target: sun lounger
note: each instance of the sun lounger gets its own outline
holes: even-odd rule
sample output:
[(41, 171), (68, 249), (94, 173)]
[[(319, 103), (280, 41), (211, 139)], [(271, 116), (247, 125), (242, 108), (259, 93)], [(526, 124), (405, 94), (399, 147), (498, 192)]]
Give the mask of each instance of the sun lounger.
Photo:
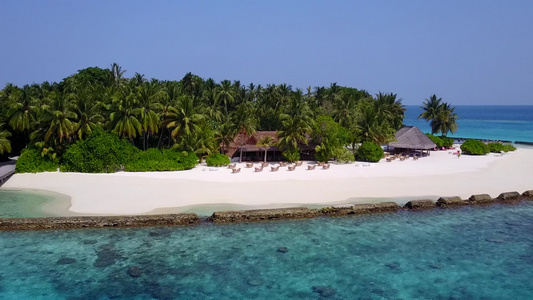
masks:
[(266, 162), (262, 162), (261, 165), (263, 167), (268, 167), (269, 165), (270, 164)]
[(330, 165), (329, 164), (325, 164), (321, 167), (325, 170), (326, 170), (330, 168)]
[(317, 162), (318, 167), (319, 166), (322, 166), (326, 163), (324, 162)]
[(271, 172), (277, 172), (278, 171), (280, 166), (276, 166), (278, 167), (271, 167)]
[(418, 160), (419, 156), (418, 158), (418, 155), (414, 155), (416, 156), (413, 156), (413, 160)]
[(234, 169), (236, 166), (236, 164), (229, 164), (228, 167), (228, 169)]
[(234, 168), (233, 170), (232, 168), (232, 173), (239, 173), (241, 170), (241, 168)]
[(390, 162), (394, 159), (391, 157), (387, 157), (386, 160), (386, 162)]
[(263, 171), (263, 167), (255, 167), (255, 172), (259, 172)]
[(282, 166), (283, 167), (288, 165), (288, 163), (286, 162), (280, 162), (280, 166)]
[(295, 161), (295, 166), (300, 166), (304, 163), (301, 161), (297, 161), (296, 163)]
[(308, 165), (307, 168), (307, 170), (314, 170), (316, 166), (317, 165)]
[(288, 167), (288, 171), (294, 171), (296, 167), (296, 165), (289, 165)]
[(252, 168), (253, 167), (253, 163), (246, 163), (246, 168)]

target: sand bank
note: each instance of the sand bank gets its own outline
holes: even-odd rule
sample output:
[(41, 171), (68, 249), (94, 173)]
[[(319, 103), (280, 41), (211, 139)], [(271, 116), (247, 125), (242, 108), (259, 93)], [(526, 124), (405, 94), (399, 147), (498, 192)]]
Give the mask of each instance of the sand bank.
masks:
[(89, 174), (50, 172), (35, 174), (15, 174), (2, 188), (28, 188), (56, 192), (72, 197), (70, 211), (82, 214), (120, 215), (171, 212), (195, 212), (195, 206), (205, 215), (222, 207), (251, 208), (275, 208), (282, 207), (371, 202), (394, 200), (402, 204), (408, 200), (426, 198), (435, 200), (441, 196), (459, 196), (467, 199), (471, 194), (487, 193), (496, 198), (500, 192), (515, 190), (521, 192), (532, 189), (533, 167), (533, 147), (522, 147), (517, 151), (503, 155), (471, 156), (464, 155), (459, 158), (448, 151), (432, 152), (431, 156), (417, 160), (396, 161), (371, 164), (358, 163), (343, 165), (332, 164), (329, 170), (318, 169), (307, 171), (306, 163), (292, 172), (283, 167), (276, 173), (266, 169), (262, 172), (254, 172), (254, 168), (245, 168), (244, 163), (237, 166), (242, 168), (241, 173), (233, 174), (226, 168), (211, 168), (201, 165), (192, 170), (176, 172), (154, 172), (136, 173), (122, 172), (111, 174)]

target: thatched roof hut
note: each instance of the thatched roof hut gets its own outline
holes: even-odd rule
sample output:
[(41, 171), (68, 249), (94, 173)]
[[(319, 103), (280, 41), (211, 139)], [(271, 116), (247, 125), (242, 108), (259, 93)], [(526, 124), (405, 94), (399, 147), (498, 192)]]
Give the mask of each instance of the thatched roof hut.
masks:
[(427, 150), (435, 148), (436, 144), (429, 139), (421, 130), (414, 126), (404, 126), (399, 130), (398, 130), (395, 136), (395, 141), (388, 144), (395, 148), (415, 150)]

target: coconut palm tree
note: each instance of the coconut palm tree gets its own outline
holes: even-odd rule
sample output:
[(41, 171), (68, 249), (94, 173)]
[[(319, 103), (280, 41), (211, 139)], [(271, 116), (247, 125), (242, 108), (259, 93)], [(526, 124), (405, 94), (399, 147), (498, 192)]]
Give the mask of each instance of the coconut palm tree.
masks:
[(8, 96), (11, 103), (13, 103), (10, 108), (8, 114), (9, 122), (9, 126), (14, 130), (20, 132), (24, 132), (28, 133), (34, 124), (39, 109), (37, 103), (37, 99), (31, 96), (29, 86), (25, 86), (22, 90), (17, 88), (10, 92)]
[[(11, 144), (9, 139), (8, 139), (11, 135), (8, 131), (4, 130), (2, 131), (0, 131), (0, 155), (11, 152)], [(1, 125), (0, 128), (2, 127)]]
[[(257, 121), (255, 117), (253, 106), (251, 102), (242, 102), (237, 108), (233, 115), (233, 122), (235, 131), (248, 137), (252, 135), (256, 132), (257, 125)], [(240, 157), (239, 161), (242, 162), (242, 147), (246, 141), (241, 138), (240, 151)]]
[(172, 129), (171, 134), (172, 138), (176, 138), (178, 144), (180, 144), (184, 138), (195, 133), (195, 132), (200, 130), (200, 124), (205, 119), (203, 115), (198, 112), (198, 108), (195, 104), (194, 100), (191, 96), (186, 95), (179, 97), (176, 107), (170, 107), (165, 122), (167, 124), (167, 128)]
[(446, 136), (448, 132), (455, 133), (458, 127), (457, 122), (458, 118), (457, 113), (454, 112), (455, 108), (450, 105), (451, 104), (446, 103), (442, 103), (439, 114), (438, 119), (437, 126), (437, 130), (444, 136)]
[(228, 115), (228, 105), (234, 104), (235, 100), (235, 92), (231, 83), (229, 80), (223, 80), (217, 90), (217, 99), (220, 103), (224, 105), (224, 112), (227, 117)]
[(146, 82), (137, 88), (135, 96), (139, 107), (139, 120), (141, 123), (143, 143), (143, 150), (146, 150), (147, 139), (152, 135), (158, 133), (160, 124), (160, 120), (158, 112), (162, 111), (163, 107), (159, 101), (164, 97), (164, 92), (158, 89), (156, 83), (152, 82)]
[(389, 122), (383, 121), (383, 117), (375, 103), (370, 99), (360, 101), (358, 106), (359, 110), (358, 119), (355, 125), (354, 131), (355, 133), (355, 139), (359, 142), (369, 141), (379, 145), (385, 144), (393, 139), (396, 131)]
[(418, 117), (418, 119), (423, 119), (430, 122), (431, 129), (433, 135), (438, 132), (438, 121), (441, 110), (442, 99), (438, 98), (434, 93), (430, 98), (425, 100), (420, 108), (424, 110)]
[(134, 95), (129, 87), (125, 87), (113, 96), (113, 102), (111, 107), (112, 111), (110, 115), (110, 128), (122, 137), (128, 137), (133, 143), (133, 139), (142, 133), (142, 125), (138, 118), (137, 118), (140, 112)]
[(218, 129), (215, 133), (215, 139), (218, 145), (220, 145), (220, 152), (222, 153), (226, 153), (226, 151), (234, 140), (236, 133), (237, 135), (236, 127), (231, 119), (229, 119), (223, 122), (222, 122)]
[(267, 160), (267, 154), (268, 148), (274, 145), (274, 143), (273, 139), (269, 136), (266, 136), (262, 138), (257, 142), (257, 146), (263, 148), (265, 152), (264, 161), (265, 163)]
[(123, 83), (122, 77), (126, 70), (122, 70), (122, 69), (117, 63), (113, 63), (111, 66), (110, 71), (110, 76), (111, 80), (113, 83), (114, 87), (118, 89)]
[(387, 94), (379, 92), (376, 96), (376, 100), (380, 113), (384, 120), (388, 121), (395, 130), (399, 130), (403, 125), (404, 114), (406, 109), (402, 103), (402, 99), (397, 99), (397, 95), (392, 93)]

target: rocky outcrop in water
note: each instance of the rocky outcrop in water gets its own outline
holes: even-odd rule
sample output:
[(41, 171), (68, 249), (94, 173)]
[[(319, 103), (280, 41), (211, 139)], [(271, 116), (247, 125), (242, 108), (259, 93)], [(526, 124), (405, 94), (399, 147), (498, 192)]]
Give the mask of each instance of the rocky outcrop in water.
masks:
[(254, 210), (233, 211), (215, 212), (207, 220), (217, 223), (229, 223), (250, 222), (272, 220), (291, 219), (312, 218), (320, 215), (319, 211), (317, 210), (306, 208), (287, 208), (283, 209), (276, 209)]
[(499, 200), (504, 201), (515, 200), (520, 198), (521, 196), (519, 192), (513, 191), (515, 192), (505, 192), (500, 194), (497, 198)]
[(464, 205), (468, 204), (468, 203), (457, 196), (453, 196), (451, 197), (441, 197), (437, 200), (436, 205), (439, 207), (446, 207)]
[(493, 202), (493, 201), (490, 195), (486, 194), (475, 194), (477, 195), (473, 195), (467, 200), (470, 202), (476, 204), (489, 203)]
[(424, 200), (412, 200), (407, 202), (404, 207), (411, 209), (428, 209), (433, 208), (437, 205), (432, 200), (426, 199)]
[(522, 195), (522, 197), (529, 198), (533, 198), (533, 190), (527, 190), (529, 191), (525, 191)]
[(200, 218), (195, 214), (169, 214), (167, 215), (150, 215), (128, 216), (102, 216), (80, 217), (63, 217), (41, 218), (2, 219), (0, 219), (0, 230), (30, 230), (53, 229), (95, 228), (112, 227), (131, 227), (154, 226), (165, 226), (188, 225), (200, 224)]

